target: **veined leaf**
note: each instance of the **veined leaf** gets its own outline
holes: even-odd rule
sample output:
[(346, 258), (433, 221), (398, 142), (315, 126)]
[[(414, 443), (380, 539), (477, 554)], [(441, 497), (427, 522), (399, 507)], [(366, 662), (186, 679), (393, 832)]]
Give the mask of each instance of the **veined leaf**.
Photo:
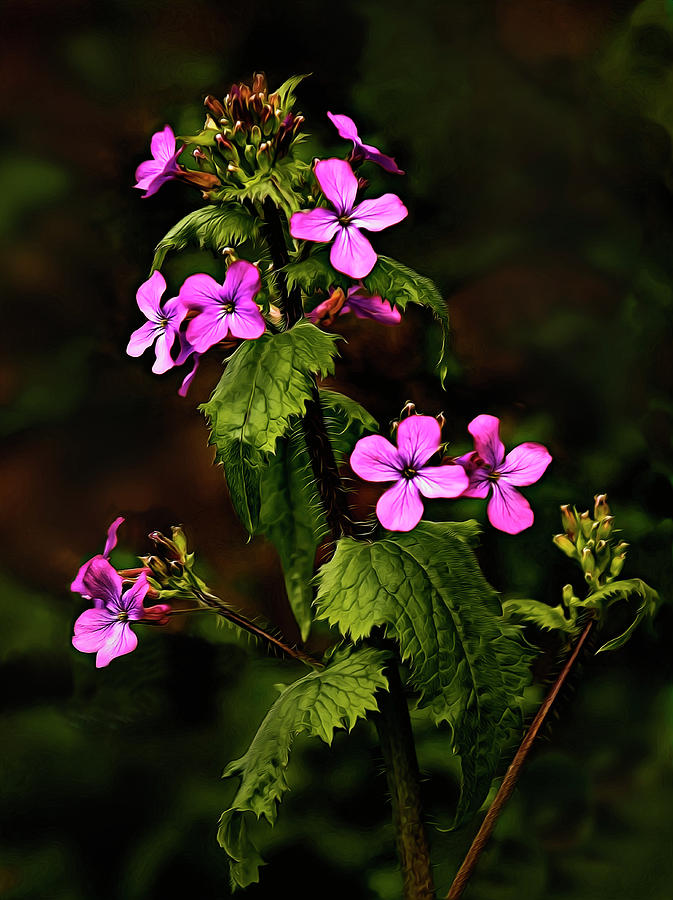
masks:
[[(312, 620), (313, 582), (316, 549), (328, 529), (314, 481), (301, 425), (297, 422), (288, 435), (279, 439), (275, 454), (261, 473), (261, 509), (257, 531), (264, 534), (276, 547), (283, 567), (286, 589), (293, 612), (300, 628), (303, 640), (307, 639)], [(338, 464), (342, 463), (352, 450), (357, 440), (366, 432), (378, 430), (377, 423), (364, 408), (350, 398), (332, 391), (320, 390), (320, 397), (329, 438)]]
[(279, 802), (288, 787), (286, 774), (292, 742), (296, 734), (305, 732), (331, 744), (334, 730), (338, 728), (352, 729), (358, 719), (377, 708), (375, 694), (380, 689), (388, 689), (384, 672), (386, 654), (371, 647), (336, 653), (325, 669), (312, 672), (284, 689), (261, 724), (249, 748), (243, 757), (230, 763), (223, 773), (223, 777), (240, 776), (241, 782), (230, 808), (221, 815), (217, 839), (230, 857), (232, 886), (243, 887), (259, 880), (259, 867), (263, 861), (247, 832), (246, 814), (251, 813), (258, 819), (264, 817), (271, 826), (275, 823)]
[(279, 87), (275, 93), (279, 94), (281, 108), (288, 111), (292, 109), (296, 100), (294, 92), (301, 82), (312, 74), (310, 73), (304, 73), (306, 74), (296, 75), (289, 78)]
[(429, 708), (437, 724), (446, 720), (452, 728), (454, 752), (462, 758), (462, 789), (456, 819), (457, 824), (479, 806), (487, 793), (504, 745), (521, 718), (518, 700), (529, 678), (529, 656), (518, 629), (504, 621), (498, 595), (486, 582), (469, 547), (470, 532), (451, 523), (421, 522), (411, 533), (387, 533), (383, 539), (368, 544), (343, 537), (332, 560), (320, 569), (316, 617), (326, 619), (355, 641), (367, 637), (376, 626), (384, 626), (387, 635), (399, 643), (402, 659), (409, 663), (412, 683), (421, 693), (420, 704)]
[(443, 337), (441, 353), (437, 365), (442, 385), (448, 372), (449, 350), (449, 317), (448, 308), (433, 281), (429, 278), (419, 274), (395, 260), (385, 256), (379, 256), (374, 269), (363, 281), (366, 288), (374, 295), (379, 295), (401, 309), (403, 311), (410, 302), (430, 309), (442, 328)]
[(285, 268), (288, 289), (292, 290), (297, 285), (307, 294), (312, 294), (319, 290), (327, 292), (336, 287), (341, 287), (345, 290), (354, 283), (349, 277), (339, 272), (332, 267), (329, 260), (329, 250), (319, 249), (311, 253), (306, 259), (290, 262)]
[(565, 615), (564, 607), (560, 604), (554, 607), (543, 602), (530, 599), (517, 599), (503, 600), (503, 611), (506, 618), (516, 622), (521, 622), (535, 625), (541, 629), (553, 632), (559, 631), (571, 635), (577, 634), (579, 630), (577, 623), (577, 609), (572, 606), (569, 610), (570, 619)]
[(231, 500), (239, 519), (251, 535), (257, 530), (260, 513), (260, 484), (266, 468), (265, 458), (258, 450), (239, 440), (225, 441), (218, 445), (217, 455), (224, 469)]
[(619, 649), (628, 641), (640, 623), (655, 616), (661, 602), (660, 598), (657, 592), (640, 579), (636, 578), (611, 582), (588, 596), (587, 603), (597, 607), (601, 614), (602, 621), (605, 622), (604, 612), (615, 603), (621, 601), (626, 601), (633, 596), (637, 597), (640, 601), (633, 621), (625, 631), (620, 635), (602, 645), (596, 652), (601, 652)]
[(160, 269), (168, 252), (181, 250), (190, 244), (218, 253), (228, 246), (235, 246), (248, 239), (257, 237), (261, 223), (250, 214), (241, 203), (228, 203), (223, 205), (209, 205), (191, 212), (176, 224), (157, 245), (152, 265), (152, 271)]

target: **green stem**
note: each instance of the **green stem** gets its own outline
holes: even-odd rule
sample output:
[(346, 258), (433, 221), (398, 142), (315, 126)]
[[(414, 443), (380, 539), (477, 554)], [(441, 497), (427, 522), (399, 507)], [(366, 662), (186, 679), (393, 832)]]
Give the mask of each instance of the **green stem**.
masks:
[(594, 624), (593, 618), (586, 625), (565, 665), (538, 711), (511, 763), (497, 793), (447, 894), (446, 900), (459, 900), (493, 831), (499, 815), (513, 791), (527, 756), (566, 680), (578, 658)]

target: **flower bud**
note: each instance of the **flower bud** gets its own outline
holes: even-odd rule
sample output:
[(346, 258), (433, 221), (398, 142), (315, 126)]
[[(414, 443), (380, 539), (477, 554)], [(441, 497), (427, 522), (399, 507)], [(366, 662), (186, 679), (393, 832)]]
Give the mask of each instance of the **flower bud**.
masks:
[(594, 555), (591, 549), (587, 545), (582, 552), (581, 557), (581, 564), (585, 574), (593, 574), (596, 567), (596, 563)]
[(598, 535), (599, 539), (605, 540), (609, 537), (613, 530), (614, 526), (614, 517), (610, 515), (605, 515), (599, 522)]
[(590, 537), (593, 524), (593, 522), (589, 515), (589, 511), (585, 511), (580, 515), (579, 520), (580, 527), (583, 535), (586, 540)]
[(209, 112), (216, 121), (220, 121), (226, 117), (224, 107), (221, 102), (211, 95), (207, 95), (204, 100), (204, 105)]
[(570, 608), (573, 604), (576, 599), (574, 593), (572, 586), (570, 584), (566, 584), (563, 588), (562, 593), (562, 597), (563, 603), (566, 608)]
[(566, 534), (556, 534), (553, 539), (554, 544), (564, 553), (571, 558), (577, 558), (577, 551), (575, 545)]
[(565, 504), (560, 507), (561, 511), (561, 519), (563, 529), (570, 539), (574, 541), (576, 537), (579, 525), (577, 514), (568, 504)]
[(411, 415), (416, 415), (416, 409), (415, 404), (411, 401), (407, 401), (401, 411), (399, 419), (401, 420)]
[(625, 554), (613, 557), (610, 566), (610, 576), (613, 578), (617, 577), (621, 572), (626, 558)]
[(610, 514), (610, 510), (607, 501), (607, 494), (595, 494), (594, 517), (596, 519), (602, 519)]

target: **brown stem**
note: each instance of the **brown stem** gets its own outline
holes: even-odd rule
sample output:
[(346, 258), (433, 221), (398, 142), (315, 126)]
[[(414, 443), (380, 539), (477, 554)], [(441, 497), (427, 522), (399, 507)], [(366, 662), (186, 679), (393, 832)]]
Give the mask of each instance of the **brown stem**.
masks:
[(565, 665), (538, 711), (530, 727), (516, 753), (507, 771), (498, 791), (446, 896), (446, 900), (459, 900), (492, 833), (499, 815), (513, 791), (527, 756), (544, 722), (575, 663), (594, 625), (594, 620), (589, 620)]
[(195, 589), (194, 593), (199, 601), (209, 608), (217, 611), (221, 616), (249, 633), (273, 646), (287, 656), (301, 661), (317, 668), (323, 668), (323, 663), (304, 651), (289, 645), (235, 611), (219, 598), (208, 592), (200, 591)]

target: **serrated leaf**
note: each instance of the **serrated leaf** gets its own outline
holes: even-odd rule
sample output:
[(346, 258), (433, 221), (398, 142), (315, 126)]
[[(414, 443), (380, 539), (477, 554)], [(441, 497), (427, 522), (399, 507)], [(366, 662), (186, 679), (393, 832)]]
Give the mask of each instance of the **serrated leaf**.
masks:
[[(297, 423), (287, 436), (279, 439), (275, 454), (261, 474), (261, 508), (257, 532), (264, 534), (276, 547), (282, 564), (288, 598), (302, 635), (303, 641), (307, 639), (312, 620), (313, 579), (316, 550), (327, 530), (327, 526), (314, 480), (301, 425)], [(342, 463), (352, 450), (356, 442), (365, 432), (378, 430), (378, 425), (365, 409), (352, 399), (333, 391), (321, 390), (320, 397), (329, 438), (338, 464)]]
[[(256, 204), (262, 204), (268, 199), (281, 208), (288, 217), (301, 208), (304, 202), (303, 198), (295, 189), (301, 186), (309, 176), (310, 168), (307, 163), (290, 153), (276, 162), (270, 170), (256, 172), (241, 185), (228, 184), (223, 187), (221, 195), (234, 202), (248, 200)], [(296, 138), (291, 147), (298, 143)]]
[(512, 621), (535, 625), (541, 629), (553, 632), (559, 631), (571, 635), (577, 634), (579, 630), (577, 623), (575, 609), (569, 609), (571, 618), (566, 618), (564, 607), (560, 604), (554, 607), (542, 602), (531, 599), (516, 599), (503, 600), (503, 611), (505, 616)]
[(368, 544), (347, 538), (339, 540), (334, 558), (320, 569), (316, 617), (325, 619), (355, 641), (365, 638), (379, 625), (399, 643), (402, 659), (409, 663), (412, 683), (421, 693), (420, 705), (429, 708), (437, 724), (446, 720), (452, 728), (454, 752), (461, 757), (462, 789), (455, 824), (477, 809), (487, 793), (504, 745), (521, 718), (518, 700), (529, 677), (529, 653), (517, 628), (505, 622), (498, 596), (484, 578), (467, 543), (468, 531), (451, 523), (422, 522), (410, 533), (387, 533), (383, 539)]
[(265, 457), (255, 449), (239, 440), (224, 441), (218, 448), (218, 459), (223, 465), (232, 504), (241, 522), (251, 535), (257, 530), (260, 513), (260, 486), (266, 466)]
[(256, 238), (259, 232), (260, 224), (241, 203), (228, 203), (223, 205), (209, 205), (191, 212), (176, 224), (157, 245), (152, 265), (152, 271), (160, 269), (168, 252), (181, 250), (190, 244), (219, 253), (227, 246), (235, 246), (248, 239)]
[(374, 295), (380, 295), (403, 311), (410, 302), (430, 309), (442, 328), (443, 339), (441, 353), (437, 364), (440, 380), (443, 384), (448, 372), (450, 352), (449, 347), (449, 317), (448, 308), (433, 281), (393, 259), (386, 256), (379, 256), (374, 269), (363, 281), (366, 288)]
[(312, 294), (319, 290), (327, 292), (333, 288), (341, 286), (345, 291), (353, 283), (350, 278), (334, 269), (329, 262), (329, 250), (321, 249), (312, 252), (306, 259), (290, 262), (285, 268), (288, 289), (292, 290), (297, 285), (307, 294)]
[(336, 728), (352, 729), (358, 719), (377, 708), (375, 693), (387, 689), (387, 681), (383, 672), (386, 662), (386, 654), (371, 647), (336, 653), (325, 669), (312, 672), (284, 689), (264, 719), (244, 756), (230, 763), (223, 772), (223, 777), (240, 776), (241, 782), (231, 806), (221, 816), (217, 839), (230, 857), (232, 887), (244, 887), (259, 880), (259, 866), (264, 863), (247, 832), (246, 814), (252, 814), (258, 819), (262, 817), (271, 825), (275, 823), (279, 802), (288, 787), (286, 775), (292, 741), (297, 734), (305, 732), (330, 744)]
[(639, 578), (616, 581), (608, 584), (589, 595), (587, 602), (596, 607), (601, 613), (601, 619), (605, 620), (604, 613), (615, 603), (621, 601), (628, 601), (630, 597), (635, 596), (640, 600), (634, 620), (624, 632), (620, 635), (602, 645), (596, 652), (604, 652), (621, 648), (630, 638), (639, 624), (646, 620), (654, 617), (660, 605), (661, 601), (657, 592)]

